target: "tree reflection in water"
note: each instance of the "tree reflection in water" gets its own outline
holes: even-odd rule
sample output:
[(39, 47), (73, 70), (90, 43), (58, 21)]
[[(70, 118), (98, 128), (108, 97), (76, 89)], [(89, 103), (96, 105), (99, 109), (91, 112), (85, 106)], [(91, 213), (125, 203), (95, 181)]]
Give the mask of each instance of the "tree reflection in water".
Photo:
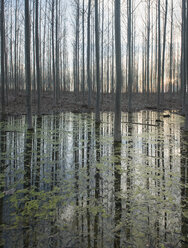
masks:
[(6, 122), (3, 118), (0, 123), (1, 124), (0, 135), (0, 248), (1, 248), (5, 247), (3, 245), (3, 222), (4, 224), (3, 215), (4, 210), (3, 206), (4, 200), (1, 194), (3, 194), (5, 187), (4, 189), (5, 175), (5, 166), (6, 155), (5, 157), (6, 149), (6, 134), (5, 130)]
[(122, 208), (121, 189), (121, 142), (114, 142), (114, 157), (116, 158), (114, 164), (114, 191), (115, 197), (114, 195), (115, 205), (114, 224), (115, 224), (114, 241), (114, 248), (119, 248), (121, 243), (121, 226), (120, 228), (122, 213)]
[[(25, 136), (25, 141), (24, 160), (24, 185), (23, 183), (24, 194), (23, 196), (24, 200), (21, 208), (23, 212), (21, 212), (22, 216), (24, 216), (23, 221), (23, 247), (25, 248), (29, 247), (31, 239), (31, 235), (30, 223), (32, 226), (33, 222), (27, 210), (27, 206), (30, 200), (31, 180), (31, 167), (32, 151), (33, 135), (33, 131), (31, 130), (27, 130)], [(33, 226), (32, 231), (34, 228)], [(34, 244), (35, 246), (35, 241)]]
[(188, 132), (186, 132), (182, 131), (181, 136), (181, 199), (182, 213), (181, 230), (182, 236), (181, 240), (182, 246), (180, 247), (184, 248), (188, 247)]
[(0, 237), (4, 244), (0, 243), (2, 248), (33, 247), (44, 247), (105, 248), (162, 246), (166, 247), (170, 246), (179, 248), (187, 246), (187, 195), (188, 181), (187, 176), (188, 142), (186, 133), (181, 130), (181, 117), (173, 115), (158, 125), (154, 122), (158, 114), (149, 111), (131, 114), (123, 114), (122, 119), (127, 121), (122, 123), (122, 143), (113, 143), (113, 114), (109, 113), (102, 114), (100, 126), (96, 125), (92, 114), (84, 114), (80, 115), (68, 113), (57, 116), (44, 116), (40, 118), (34, 118), (34, 132), (25, 130), (25, 119), (9, 119), (0, 126), (0, 157), (1, 161), (0, 174), (1, 181), (0, 206)]

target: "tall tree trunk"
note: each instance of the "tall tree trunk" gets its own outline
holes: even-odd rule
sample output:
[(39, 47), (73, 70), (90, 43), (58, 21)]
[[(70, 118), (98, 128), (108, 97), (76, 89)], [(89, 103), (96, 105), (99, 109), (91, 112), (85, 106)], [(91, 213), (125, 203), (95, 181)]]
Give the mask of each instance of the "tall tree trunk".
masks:
[(5, 32), (4, 15), (4, 0), (1, 0), (1, 99), (2, 111), (2, 115), (6, 114), (5, 113)]
[(59, 100), (60, 96), (60, 90), (59, 75), (59, 25), (58, 18), (59, 20), (58, 13), (58, 4), (59, 6), (58, 0), (56, 0), (56, 104)]
[(161, 46), (160, 41), (161, 43), (161, 37), (160, 22), (160, 0), (158, 0), (158, 92), (157, 105), (159, 110), (160, 102), (160, 98), (161, 88), (160, 90), (161, 82)]
[(142, 94), (145, 94), (145, 41), (144, 32), (143, 34), (143, 38), (142, 53)]
[(42, 68), (43, 66), (42, 71), (42, 87), (40, 87), (44, 90), (43, 91), (45, 90), (47, 85), (46, 84), (45, 68), (45, 64), (46, 60), (45, 61), (46, 55), (46, 28), (47, 12), (47, 2), (46, 0), (45, 7), (45, 14), (44, 27), (43, 42), (43, 64)]
[(116, 62), (116, 90), (115, 109), (115, 113), (114, 132), (114, 141), (117, 142), (121, 142), (121, 98), (122, 78), (121, 59), (121, 15), (120, 9), (121, 5), (120, 0), (115, 0), (115, 42)]
[(52, 31), (52, 64), (53, 70), (52, 68), (53, 74), (53, 82), (54, 98), (54, 102), (56, 102), (56, 80), (55, 65), (55, 51), (54, 36), (54, 14), (55, 2), (56, 1), (52, 0), (52, 19), (51, 23), (52, 27), (51, 33)]
[(113, 95), (114, 92), (114, 3), (112, 0), (112, 58), (111, 73), (111, 91)]
[(83, 0), (83, 4), (82, 17), (82, 88), (83, 100), (84, 102), (85, 90), (85, 37), (84, 39), (85, 35), (85, 25), (84, 21), (86, 20), (84, 20), (85, 14), (85, 0)]
[(88, 18), (87, 35), (87, 77), (88, 93), (88, 106), (91, 107), (91, 76), (90, 59), (90, 51), (91, 45), (90, 47), (91, 43), (90, 45), (91, 39), (90, 34), (91, 26), (90, 28), (91, 16), (91, 0), (88, 0)]
[(182, 0), (182, 42), (181, 61), (181, 82), (182, 100), (182, 107), (183, 113), (184, 113), (186, 118), (185, 125), (185, 130), (188, 131), (188, 97), (187, 93), (188, 83), (188, 71), (187, 73), (188, 67), (188, 43), (188, 23), (187, 25), (188, 17), (188, 1), (184, 1)]
[[(67, 50), (66, 52), (67, 46), (67, 31), (66, 22), (66, 18), (64, 21), (63, 39), (63, 86), (64, 84), (63, 88), (65, 92), (67, 89), (67, 85), (68, 85), (66, 81), (67, 79)], [(69, 87), (70, 89), (70, 86)]]
[(169, 93), (172, 94), (172, 71), (173, 55), (173, 39), (172, 41), (173, 37), (173, 0), (171, 0), (171, 24), (170, 39), (170, 64), (169, 79)]
[(155, 38), (155, 92), (157, 92), (157, 77), (158, 73), (157, 68), (158, 68), (158, 64), (157, 61), (158, 63), (157, 57), (158, 59), (158, 13), (157, 15), (158, 11), (158, 7), (157, 9), (158, 3), (156, 0), (156, 18), (155, 22), (156, 20), (156, 24), (155, 31), (156, 29)]
[(151, 93), (153, 93), (153, 58), (154, 54), (153, 43), (154, 38), (153, 35), (153, 10), (152, 12), (152, 25), (151, 23), (152, 28), (151, 37), (152, 35), (151, 40), (152, 38), (151, 43), (151, 64), (150, 77), (150, 81)]
[(11, 27), (10, 34), (11, 32), (10, 45), (10, 57), (9, 55), (10, 63), (10, 88), (12, 88), (13, 78), (14, 71), (13, 68), (13, 44), (12, 46), (13, 42), (13, 22), (12, 7), (13, 7), (12, 0), (11, 1), (11, 8), (10, 6), (11, 10)]
[(25, 67), (26, 85), (27, 95), (26, 99), (27, 113), (27, 119), (28, 129), (30, 129), (32, 128), (32, 124), (31, 107), (31, 79), (30, 62), (30, 15), (29, 4), (29, 0), (25, 0)]
[(132, 1), (130, 0), (128, 0), (128, 111), (131, 112), (132, 110), (132, 83), (133, 79), (132, 70), (132, 38), (132, 31), (131, 33), (132, 27), (132, 23), (131, 19), (132, 13), (132, 9), (131, 5)]
[(149, 61), (150, 57), (150, 14), (151, 2), (152, 1), (148, 0), (148, 13), (147, 28), (147, 71), (146, 75), (147, 79), (146, 78), (147, 84), (147, 97), (149, 100), (150, 86), (149, 88), (150, 83), (149, 85), (150, 79), (150, 65)]
[(106, 71), (107, 75), (107, 91), (105, 92), (109, 93), (110, 92), (109, 87), (110, 89), (109, 84), (109, 56), (110, 50), (109, 52), (110, 44), (110, 27), (109, 12), (109, 2), (108, 5), (108, 21), (107, 34), (108, 32), (107, 37), (107, 65), (106, 63), (107, 67), (107, 73)]
[(101, 102), (103, 102), (103, 98), (104, 84), (104, 43), (103, 45), (104, 41), (104, 0), (102, 0), (102, 26), (101, 41), (101, 99), (102, 97)]
[(96, 72), (97, 88), (97, 92), (96, 109), (96, 122), (99, 123), (100, 121), (100, 63), (100, 59), (99, 52), (100, 54), (99, 45), (99, 25), (98, 8), (98, 0), (95, 0), (95, 43), (96, 61)]
[(165, 56), (166, 40), (166, 33), (167, 21), (168, 5), (168, 0), (166, 0), (165, 9), (165, 16), (164, 25), (163, 40), (163, 48), (162, 63), (162, 101), (164, 101), (164, 79), (165, 63)]
[(75, 53), (76, 57), (76, 62), (75, 60), (76, 66), (76, 80), (75, 89), (74, 89), (77, 96), (78, 96), (79, 90), (80, 84), (79, 86), (80, 78), (80, 65), (79, 67), (80, 63), (79, 62), (80, 58), (80, 54), (79, 52), (80, 48), (80, 44), (79, 46), (80, 42), (79, 43), (80, 39), (80, 24), (79, 26), (80, 20), (80, 2), (81, 1), (77, 0), (77, 6), (76, 23), (76, 55)]
[(38, 19), (39, 21), (38, 14), (38, 0), (36, 0), (36, 7), (35, 5), (36, 10), (36, 14), (35, 19), (36, 17), (35, 24), (35, 31), (36, 47), (36, 62), (37, 78), (37, 100), (38, 98), (37, 104), (37, 108), (38, 114), (39, 116), (41, 112), (40, 107), (42, 106), (40, 106), (41, 84), (41, 75), (40, 66), (39, 49), (39, 43), (38, 26)]
[(35, 47), (36, 49), (35, 36), (35, 14), (36, 16), (35, 9), (35, 1), (33, 1), (33, 33), (32, 31), (33, 39), (33, 82), (32, 86), (34, 93), (34, 102), (36, 98), (36, 78), (35, 76), (36, 72), (35, 74), (36, 60), (36, 52), (34, 51), (36, 51)]
[(17, 87), (18, 89), (17, 82), (17, 68), (18, 70), (17, 65), (17, 36), (18, 38), (17, 31), (17, 12), (18, 4), (18, 0), (16, 0), (15, 15), (15, 41), (14, 56), (14, 72), (15, 88), (15, 97), (17, 94), (17, 89), (18, 91)]

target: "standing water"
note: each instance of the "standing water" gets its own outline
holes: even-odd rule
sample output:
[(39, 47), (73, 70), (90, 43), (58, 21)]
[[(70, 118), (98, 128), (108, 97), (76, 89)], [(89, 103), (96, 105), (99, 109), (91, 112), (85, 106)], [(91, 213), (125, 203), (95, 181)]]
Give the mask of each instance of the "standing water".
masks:
[(184, 120), (180, 116), (172, 114), (170, 118), (164, 118), (162, 113), (160, 117), (161, 122), (155, 122), (159, 115), (155, 112), (145, 111), (130, 115), (126, 113), (122, 114), (122, 144), (113, 144), (113, 113), (104, 113), (100, 116), (102, 121), (99, 126), (95, 125), (94, 115), (65, 113), (57, 116), (44, 116), (40, 118), (34, 118), (34, 131), (26, 131), (25, 117), (18, 119), (11, 118), (4, 122), (0, 123), (0, 248), (30, 247), (55, 248), (85, 248), (156, 247), (188, 247), (188, 137), (182, 128)]

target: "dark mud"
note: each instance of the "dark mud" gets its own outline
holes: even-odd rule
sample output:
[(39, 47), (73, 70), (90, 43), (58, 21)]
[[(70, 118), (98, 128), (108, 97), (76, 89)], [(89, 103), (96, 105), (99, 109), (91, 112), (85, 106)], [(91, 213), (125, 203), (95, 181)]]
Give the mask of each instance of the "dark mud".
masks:
[[(76, 94), (72, 92), (62, 92), (59, 100), (56, 104), (53, 96), (53, 92), (43, 92), (41, 99), (41, 114), (44, 115), (56, 113), (67, 112), (80, 113), (95, 112), (95, 104), (96, 96), (94, 93), (92, 96), (91, 106), (89, 109), (87, 102), (88, 96), (86, 95), (83, 97), (82, 93)], [(7, 100), (6, 109), (6, 114), (9, 115), (17, 116), (26, 114), (26, 92), (19, 92), (16, 97), (13, 92), (10, 92)], [(157, 94), (151, 94), (147, 100), (147, 96), (142, 94), (133, 94), (132, 111), (135, 112), (142, 110), (157, 110)], [(180, 98), (177, 94), (172, 96), (165, 94), (163, 103), (160, 106), (160, 111), (168, 110), (173, 111), (171, 110), (181, 113), (181, 103)], [(103, 94), (103, 97), (101, 94), (101, 99), (100, 112), (113, 112), (114, 110), (115, 94)], [(122, 111), (127, 113), (128, 109), (128, 94), (122, 94)], [(37, 115), (37, 97), (33, 92), (32, 97), (32, 113)]]

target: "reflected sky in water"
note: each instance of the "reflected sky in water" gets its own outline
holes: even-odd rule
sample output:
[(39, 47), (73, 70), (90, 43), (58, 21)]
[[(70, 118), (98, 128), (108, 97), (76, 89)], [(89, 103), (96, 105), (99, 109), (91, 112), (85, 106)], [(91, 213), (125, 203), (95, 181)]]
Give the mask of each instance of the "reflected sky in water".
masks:
[(1, 163), (0, 172), (0, 247), (4, 248), (31, 247), (85, 248), (154, 247), (188, 247), (188, 137), (183, 130), (183, 117), (173, 114), (167, 119), (161, 112), (160, 117), (161, 122), (155, 122), (159, 118), (157, 112), (145, 111), (132, 114), (122, 113), (122, 144), (113, 144), (113, 113), (102, 113), (100, 126), (95, 125), (94, 115), (65, 113), (58, 116), (46, 116), (33, 118), (34, 132), (26, 130), (25, 117), (18, 119), (10, 118), (0, 124), (0, 159)]

